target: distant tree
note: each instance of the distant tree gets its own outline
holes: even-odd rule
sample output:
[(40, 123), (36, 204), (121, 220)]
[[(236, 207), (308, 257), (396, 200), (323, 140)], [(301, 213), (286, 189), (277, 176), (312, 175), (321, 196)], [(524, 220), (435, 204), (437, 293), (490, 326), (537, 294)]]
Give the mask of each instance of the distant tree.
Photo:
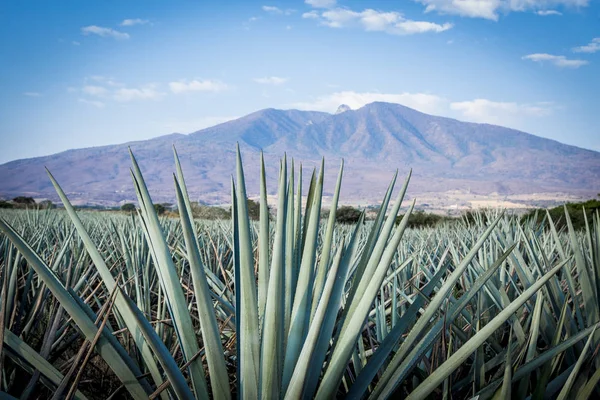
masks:
[(135, 211), (136, 208), (134, 204), (130, 203), (126, 203), (121, 206), (121, 210), (127, 212), (131, 212)]
[(14, 208), (14, 205), (5, 201), (0, 201), (0, 208), (9, 209)]
[(203, 205), (197, 202), (191, 202), (192, 213), (194, 218), (210, 220), (221, 219), (230, 219), (231, 215), (230, 211), (218, 206), (213, 206)]
[(44, 200), (39, 203), (39, 207), (42, 209), (53, 209), (57, 207), (49, 200)]
[[(429, 213), (419, 210), (411, 214), (408, 220), (407, 227), (410, 228), (419, 228), (432, 227), (444, 221), (450, 220), (450, 218), (436, 214)], [(396, 217), (396, 224), (400, 223), (404, 215), (400, 215)]]
[(249, 199), (247, 201), (247, 206), (249, 218), (253, 220), (258, 220), (260, 217), (260, 206), (259, 202)]
[(344, 224), (353, 224), (357, 223), (361, 215), (361, 211), (353, 207), (349, 206), (343, 206), (338, 208), (336, 212), (336, 222)]
[[(585, 229), (586, 225), (585, 221), (587, 216), (588, 223), (591, 224), (593, 220), (592, 217), (593, 213), (600, 209), (600, 200), (591, 199), (586, 201), (575, 203), (567, 203), (564, 205), (548, 209), (547, 211), (550, 215), (555, 225), (558, 230), (567, 228), (565, 209), (566, 208), (572, 223), (574, 229), (579, 230)], [(524, 222), (528, 220), (535, 220), (536, 223), (541, 223), (547, 219), (545, 209), (534, 209), (522, 217), (520, 221)]]
[(154, 207), (155, 210), (158, 215), (162, 215), (163, 214), (166, 212), (166, 207), (162, 204), (155, 204)]
[(18, 196), (18, 197), (13, 198), (13, 202), (17, 204), (24, 205), (32, 205), (36, 204), (35, 200), (31, 197), (22, 196)]

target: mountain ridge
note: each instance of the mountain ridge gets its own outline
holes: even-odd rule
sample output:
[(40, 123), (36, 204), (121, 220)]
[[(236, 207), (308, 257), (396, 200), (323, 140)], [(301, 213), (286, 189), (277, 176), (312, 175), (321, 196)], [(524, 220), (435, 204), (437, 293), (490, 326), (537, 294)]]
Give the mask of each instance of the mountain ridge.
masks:
[(410, 188), (411, 193), (441, 193), (451, 190), (468, 190), (477, 193), (523, 194), (529, 192), (594, 194), (600, 191), (600, 153), (496, 125), (465, 122), (450, 118), (429, 115), (398, 104), (377, 102), (357, 109), (334, 114), (312, 111), (263, 109), (240, 118), (187, 134), (173, 133), (146, 140), (65, 151), (47, 156), (16, 160), (0, 165), (0, 195), (7, 197), (28, 193), (38, 197), (57, 198), (43, 168), (47, 166), (65, 190), (81, 202), (117, 203), (135, 199), (129, 171), (130, 160), (127, 148), (131, 148), (142, 168), (153, 196), (159, 199), (173, 201), (174, 195), (171, 172), (174, 168), (171, 146), (175, 145), (180, 156), (191, 195), (202, 202), (215, 203), (228, 201), (229, 178), (233, 172), (235, 143), (239, 143), (247, 172), (247, 182), (250, 195), (258, 191), (258, 163), (260, 150), (264, 150), (269, 190), (275, 192), (278, 160), (285, 153), (306, 165), (317, 166), (323, 156), (326, 160), (326, 186), (334, 183), (337, 170), (331, 163), (337, 164), (341, 158), (346, 158), (346, 170), (343, 194), (347, 200), (377, 201), (394, 170), (398, 168), (403, 172), (412, 167), (415, 172)]

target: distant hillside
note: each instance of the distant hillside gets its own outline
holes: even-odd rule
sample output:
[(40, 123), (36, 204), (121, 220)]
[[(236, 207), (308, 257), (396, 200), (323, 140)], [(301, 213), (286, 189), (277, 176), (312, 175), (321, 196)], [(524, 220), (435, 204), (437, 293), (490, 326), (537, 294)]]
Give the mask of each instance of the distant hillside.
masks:
[(170, 201), (174, 198), (172, 173), (174, 169), (172, 145), (177, 147), (193, 199), (213, 203), (226, 202), (229, 196), (230, 177), (233, 172), (235, 143), (240, 142), (247, 173), (247, 182), (250, 195), (258, 193), (259, 150), (264, 149), (270, 192), (275, 193), (279, 157), (285, 153), (311, 168), (324, 156), (326, 160), (326, 192), (333, 187), (341, 157), (347, 161), (342, 195), (345, 202), (379, 200), (396, 168), (404, 175), (412, 166), (414, 173), (409, 194), (463, 190), (481, 194), (497, 193), (507, 195), (534, 193), (570, 193), (595, 196), (600, 190), (600, 153), (567, 145), (515, 130), (493, 125), (469, 123), (425, 114), (397, 104), (373, 103), (358, 109), (333, 114), (306, 111), (265, 109), (229, 122), (186, 135), (172, 134), (144, 141), (99, 147), (71, 150), (49, 156), (13, 161), (0, 166), (0, 195), (7, 197), (21, 195), (57, 198), (43, 168), (48, 166), (70, 197), (78, 202), (97, 203), (113, 203), (135, 199), (129, 171), (130, 163), (127, 147), (131, 147), (139, 161), (153, 195), (157, 201)]

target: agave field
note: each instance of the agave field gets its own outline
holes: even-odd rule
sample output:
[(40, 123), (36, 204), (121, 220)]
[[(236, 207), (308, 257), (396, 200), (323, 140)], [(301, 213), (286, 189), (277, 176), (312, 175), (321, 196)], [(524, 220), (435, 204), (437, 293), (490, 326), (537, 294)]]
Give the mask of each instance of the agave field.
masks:
[[(276, 215), (269, 218), (264, 170), (261, 165), (260, 221), (250, 221), (240, 149), (232, 187), (231, 221), (194, 221), (181, 166), (175, 152), (174, 185), (180, 219), (158, 218), (136, 159), (132, 156), (132, 176), (140, 207), (134, 215), (76, 212), (56, 180), (49, 174), (65, 210), (5, 210), (0, 216), (0, 399), (97, 399), (101, 398), (222, 399), (378, 398), (437, 399), (583, 399), (600, 397), (600, 359), (597, 355), (600, 340), (600, 217), (597, 211), (583, 230), (575, 231), (566, 212), (567, 229), (557, 230), (549, 214), (541, 223), (519, 219), (499, 211), (476, 214), (476, 219), (425, 229), (407, 229), (407, 220), (415, 204), (401, 206), (411, 175), (398, 190), (393, 177), (374, 222), (361, 219), (355, 226), (335, 224), (343, 171), (341, 166), (328, 219), (321, 220), (324, 165), (313, 173), (308, 187), (302, 187), (302, 172), (284, 157), (280, 165)], [(401, 211), (405, 216), (399, 224), (394, 220)]]

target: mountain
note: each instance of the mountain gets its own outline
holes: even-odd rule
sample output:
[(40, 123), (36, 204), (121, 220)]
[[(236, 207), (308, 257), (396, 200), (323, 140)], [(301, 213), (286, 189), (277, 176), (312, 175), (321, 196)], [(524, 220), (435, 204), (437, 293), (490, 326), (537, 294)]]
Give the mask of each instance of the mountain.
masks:
[[(464, 191), (475, 194), (517, 195), (539, 193), (569, 193), (587, 196), (600, 192), (600, 153), (564, 144), (515, 130), (493, 125), (469, 123), (425, 114), (398, 104), (371, 103), (355, 111), (343, 106), (337, 114), (306, 111), (265, 109), (240, 118), (186, 135), (172, 134), (148, 140), (108, 146), (71, 150), (48, 156), (13, 161), (0, 166), (0, 195), (6, 198), (19, 195), (57, 199), (54, 190), (44, 170), (44, 166), (50, 170), (74, 202), (107, 204), (134, 200), (135, 196), (129, 170), (131, 163), (128, 152), (129, 146), (138, 160), (155, 201), (174, 201), (173, 174), (174, 168), (172, 144), (177, 148), (192, 199), (212, 203), (227, 202), (230, 189), (230, 177), (234, 172), (236, 143), (240, 144), (245, 167), (249, 195), (258, 194), (259, 151), (264, 149), (269, 191), (275, 193), (279, 158), (285, 153), (311, 168), (320, 164), (321, 156), (326, 160), (325, 195), (332, 191), (341, 158), (346, 159), (342, 196), (343, 201), (367, 203), (380, 200), (395, 169), (405, 176), (410, 167), (414, 171), (409, 190), (410, 195)], [(304, 168), (305, 179), (310, 175), (310, 170)]]

